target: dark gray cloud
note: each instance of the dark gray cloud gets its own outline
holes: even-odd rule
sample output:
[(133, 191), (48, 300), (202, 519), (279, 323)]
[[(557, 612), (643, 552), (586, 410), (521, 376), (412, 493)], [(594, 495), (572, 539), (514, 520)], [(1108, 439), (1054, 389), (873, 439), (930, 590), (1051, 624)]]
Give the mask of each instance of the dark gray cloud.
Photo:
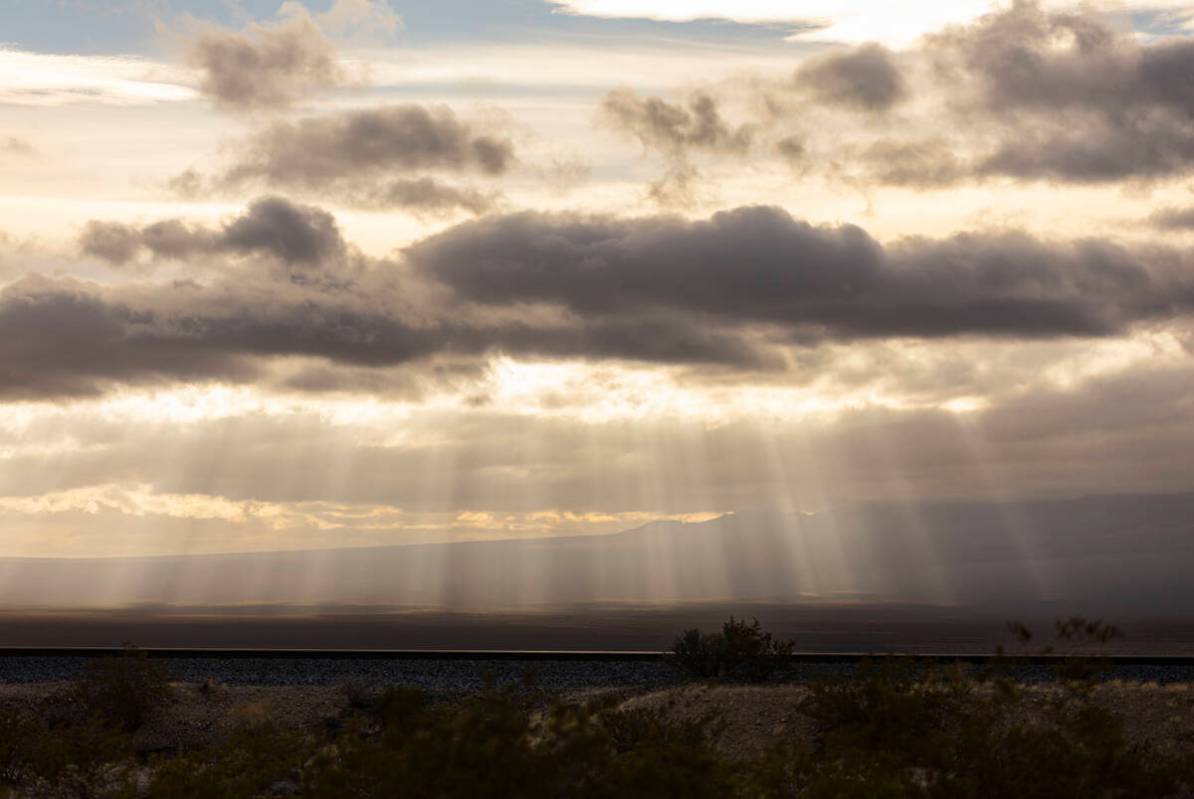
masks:
[(645, 149), (661, 152), (667, 160), (667, 167), (662, 175), (651, 182), (648, 188), (649, 197), (664, 206), (681, 206), (690, 204), (695, 200), (701, 181), (700, 170), (692, 163), (691, 154), (697, 152), (743, 155), (750, 149), (755, 132), (754, 125), (731, 126), (723, 119), (716, 100), (704, 92), (694, 92), (684, 104), (673, 104), (656, 97), (641, 97), (629, 89), (618, 89), (609, 93), (602, 102), (602, 113), (615, 127), (636, 137)]
[(96, 395), (113, 383), (149, 383), (166, 380), (251, 379), (256, 371), (247, 360), (234, 354), (205, 351), (188, 346), (167, 347), (148, 333), (158, 321), (152, 311), (106, 300), (94, 285), (77, 281), (27, 278), (0, 291), (0, 396), (16, 399)]
[(1019, 2), (1002, 13), (990, 14), (974, 24), (929, 38), (927, 45), (965, 127), (994, 126), (1000, 139), (991, 152), (976, 158), (974, 169), (978, 175), (1003, 175), (1024, 179), (1042, 178), (1078, 182), (1097, 182), (1168, 177), (1184, 174), (1194, 167), (1194, 95), (1188, 77), (1194, 69), (1194, 41), (1169, 41), (1140, 45), (1133, 36), (1090, 11), (1052, 12), (1033, 2)]
[(956, 155), (949, 143), (939, 139), (905, 140), (882, 139), (866, 147), (859, 157), (869, 178), (890, 185), (924, 189), (937, 188), (954, 184), (968, 176), (968, 165)]
[(334, 48), (304, 10), (292, 11), (289, 19), (273, 25), (253, 24), (244, 34), (215, 28), (201, 32), (189, 43), (187, 61), (201, 72), (200, 92), (218, 107), (235, 111), (271, 110), (285, 108), (309, 95), (335, 87), (343, 82), (344, 75), (336, 63)]
[(437, 358), (473, 361), (499, 353), (528, 357), (632, 360), (762, 370), (783, 368), (793, 354), (821, 344), (867, 339), (968, 337), (1025, 339), (1124, 334), (1135, 325), (1188, 319), (1194, 308), (1194, 265), (1180, 249), (1124, 247), (1096, 239), (1059, 244), (1011, 232), (965, 234), (939, 240), (911, 239), (884, 247), (858, 226), (815, 227), (769, 207), (746, 207), (695, 222), (673, 217), (627, 218), (526, 213), (492, 216), (465, 223), (409, 247), (399, 261), (374, 261), (346, 252), (332, 217), (319, 210), (267, 197), (215, 230), (173, 221), (132, 229), (137, 248), (226, 260), (200, 280), (106, 286), (62, 279), (28, 278), (7, 286), (0, 295), (1, 393), (16, 396), (98, 392), (108, 383), (179, 379), (251, 379), (275, 358), (300, 357), (355, 369), (422, 368)]
[(426, 173), (470, 173), (489, 180), (508, 173), (517, 163), (513, 141), (503, 134), (485, 130), (461, 118), (448, 107), (410, 104), (336, 113), (271, 124), (239, 143), (237, 159), (221, 173), (208, 175), (191, 168), (169, 180), (167, 186), (181, 196), (192, 199), (238, 191), (246, 187), (262, 186), (336, 201), (349, 206), (371, 209), (396, 209), (422, 216), (444, 216), (461, 212), (479, 214), (489, 210), (502, 198), (498, 191), (470, 185), (451, 183)]
[(911, 240), (886, 248), (855, 226), (817, 227), (795, 220), (779, 208), (753, 207), (718, 213), (708, 220), (692, 222), (674, 218), (625, 219), (520, 213), (463, 224), (411, 247), (407, 257), (419, 270), (474, 302), (489, 305), (544, 303), (558, 305), (587, 318), (636, 313), (678, 312), (724, 322), (778, 325), (795, 338), (980, 335), (1014, 336), (1103, 335), (1119, 332), (1135, 322), (1189, 312), (1194, 305), (1194, 280), (1184, 255), (1166, 250), (1133, 251), (1095, 240), (1060, 246), (1015, 233), (966, 234), (942, 240)]
[[(949, 27), (898, 56), (875, 44), (817, 55), (799, 67), (790, 82), (759, 81), (760, 129), (781, 138), (768, 144), (775, 153), (799, 167), (800, 172), (845, 178), (854, 185), (893, 185), (923, 189), (996, 179), (1074, 183), (1148, 182), (1179, 178), (1194, 172), (1194, 94), (1188, 76), (1194, 72), (1194, 41), (1183, 39), (1140, 40), (1118, 20), (1086, 7), (1057, 12), (1031, 0), (1019, 0), (970, 24)], [(875, 119), (845, 121), (834, 116), (834, 110), (869, 112)], [(882, 114), (899, 109), (899, 117)]]
[(201, 255), (240, 254), (265, 254), (292, 265), (309, 265), (341, 259), (347, 254), (347, 248), (334, 217), (322, 209), (293, 203), (279, 197), (266, 197), (254, 201), (243, 215), (228, 220), (216, 231), (175, 219), (139, 226), (93, 220), (87, 224), (79, 238), (79, 245), (83, 252), (103, 259), (116, 266), (127, 264), (146, 252), (155, 259), (185, 260)]
[(225, 225), (219, 237), (219, 246), (236, 252), (263, 252), (271, 254), (286, 262), (315, 263), (341, 257), (345, 252), (346, 247), (334, 217), (324, 210), (309, 206), (298, 206), (282, 198), (272, 197), (257, 200), (249, 207), (248, 212)]
[(885, 112), (908, 97), (906, 82), (892, 53), (883, 46), (871, 43), (842, 52), (835, 51), (813, 59), (800, 67), (794, 78), (796, 88), (809, 94), (819, 102), (870, 112)]
[[(404, 305), (400, 288), (376, 273), (355, 284), (337, 288), (262, 282), (243, 274), (209, 286), (183, 283), (111, 291), (83, 282), (25, 279), (0, 290), (0, 395), (15, 400), (96, 395), (117, 384), (146, 384), (165, 381), (261, 381), (272, 358), (318, 359), (350, 370), (338, 372), (340, 390), (347, 378), (366, 389), (371, 382), (356, 368), (379, 369), (402, 366), (419, 372), (436, 357), (478, 359), (505, 352), (524, 356), (624, 359), (665, 363), (693, 363), (774, 368), (779, 362), (736, 331), (707, 326), (678, 314), (656, 318), (625, 317), (585, 321), (538, 318), (493, 320), (463, 314), (429, 313)], [(291, 388), (326, 392), (328, 379), (314, 383), (290, 383)]]
[(700, 91), (692, 94), (685, 104), (673, 104), (656, 97), (641, 97), (629, 89), (619, 89), (609, 93), (602, 102), (602, 112), (616, 127), (636, 136), (645, 148), (670, 152), (694, 149), (715, 152), (743, 153), (750, 147), (753, 131), (750, 126), (731, 127), (723, 118), (713, 97)]
[(277, 187), (316, 189), (332, 188), (344, 181), (377, 181), (379, 177), (394, 176), (406, 177), (414, 170), (469, 171), (490, 176), (502, 175), (515, 164), (514, 144), (507, 138), (477, 130), (445, 106), (427, 106), (413, 104), (344, 112), (272, 124), (245, 141), (241, 158), (225, 175), (225, 181), (233, 184), (256, 181)]
[(1172, 230), (1194, 230), (1194, 208), (1189, 207), (1171, 208), (1160, 209), (1149, 217), (1148, 222), (1157, 228)]
[(1044, 129), (1025, 128), (1017, 135), (1009, 132), (1004, 142), (992, 153), (974, 163), (974, 174), (979, 177), (1004, 176), (1027, 180), (1044, 179), (1078, 183), (1104, 183), (1128, 180), (1153, 180), (1178, 177), (1188, 174), (1194, 166), (1194, 130), (1184, 123), (1143, 119), (1133, 120), (1096, 120), (1083, 127), (1075, 127), (1065, 130), (1049, 125)]
[(93, 220), (88, 222), (79, 237), (79, 245), (82, 252), (102, 259), (114, 265), (123, 265), (134, 259), (141, 249), (141, 232), (133, 226), (111, 222)]
[(792, 165), (798, 167), (802, 166), (808, 157), (808, 147), (802, 136), (796, 135), (790, 135), (777, 142), (775, 148), (780, 155)]
[(445, 215), (459, 211), (480, 214), (490, 210), (498, 200), (498, 195), (471, 188), (450, 185), (429, 177), (412, 179), (396, 179), (363, 190), (347, 199), (354, 205), (382, 209), (397, 209), (409, 211), (417, 215)]

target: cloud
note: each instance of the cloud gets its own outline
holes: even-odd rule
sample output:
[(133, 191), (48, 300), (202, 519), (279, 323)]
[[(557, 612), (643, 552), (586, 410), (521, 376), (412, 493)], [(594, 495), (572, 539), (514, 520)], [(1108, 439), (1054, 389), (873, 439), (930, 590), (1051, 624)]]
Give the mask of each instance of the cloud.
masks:
[(425, 106), (412, 104), (353, 111), (272, 124), (245, 141), (243, 158), (225, 176), (232, 184), (257, 179), (276, 187), (322, 188), (341, 180), (373, 178), (380, 174), (421, 170), (469, 171), (491, 176), (505, 173), (515, 164), (514, 147), (508, 139), (476, 131), (446, 106)]
[(445, 215), (460, 211), (476, 214), (492, 209), (501, 195), (466, 185), (454, 185), (421, 172), (470, 173), (490, 180), (510, 172), (517, 162), (513, 141), (505, 135), (478, 129), (447, 107), (410, 104), (336, 113), (270, 124), (238, 144), (239, 159), (221, 173), (209, 176), (190, 168), (167, 181), (168, 188), (187, 199), (198, 199), (252, 184), (333, 198), (345, 204), (368, 209), (399, 209), (426, 216)]
[(750, 127), (731, 128), (722, 118), (714, 98), (703, 92), (693, 93), (684, 105), (673, 104), (656, 97), (642, 98), (629, 89), (619, 89), (610, 92), (602, 101), (602, 112), (615, 126), (636, 136), (646, 148), (673, 151), (695, 149), (716, 152), (743, 153), (750, 147), (752, 133)]
[(297, 206), (284, 199), (274, 197), (257, 200), (249, 207), (248, 212), (225, 226), (220, 237), (219, 247), (238, 252), (267, 252), (288, 263), (317, 263), (344, 256), (346, 247), (334, 218), (324, 210), (309, 206)]
[(95, 286), (72, 280), (52, 280), (28, 277), (0, 290), (0, 396), (15, 399), (96, 395), (111, 384), (206, 379), (213, 377), (248, 379), (256, 372), (251, 365), (235, 356), (188, 347), (166, 347), (144, 334), (154, 326), (153, 314), (121, 303), (107, 302)]
[(891, 52), (883, 46), (871, 43), (843, 52), (833, 52), (813, 59), (801, 65), (794, 79), (796, 88), (807, 92), (818, 101), (825, 104), (842, 106), (869, 112), (885, 112), (907, 97), (908, 90), (903, 76)]
[(124, 265), (137, 256), (141, 246), (141, 232), (131, 226), (117, 223), (92, 220), (88, 222), (79, 238), (79, 245), (82, 252), (102, 259), (114, 265)]
[(1021, 1), (1005, 11), (985, 16), (971, 26), (951, 29), (926, 40), (925, 51), (935, 62), (961, 123), (982, 133), (984, 126), (993, 130), (998, 140), (992, 151), (976, 155), (973, 170), (977, 175), (1096, 183), (1129, 179), (1154, 179), (1187, 174), (1194, 165), (1194, 101), (1186, 77), (1194, 67), (1194, 42), (1164, 40), (1142, 46), (1131, 33), (1115, 28), (1105, 17), (1086, 11), (1051, 11), (1034, 2)]
[(244, 272), (211, 285), (175, 284), (109, 290), (84, 282), (26, 278), (0, 290), (0, 396), (13, 400), (95, 396), (119, 385), (151, 385), (166, 382), (257, 382), (265, 380), (268, 366), (277, 359), (308, 358), (347, 369), (311, 380), (314, 373), (286, 384), (297, 391), (366, 390), (379, 382), (353, 366), (375, 370), (402, 367), (419, 373), (439, 357), (479, 360), (502, 353), (551, 358), (622, 359), (661, 363), (719, 364), (736, 367), (776, 367), (747, 337), (675, 315), (571, 321), (539, 317), (492, 319), (443, 308), (429, 313), (413, 306), (384, 274), (374, 273), (354, 284), (332, 287), (255, 280)]
[[(185, 281), (103, 285), (68, 279), (25, 277), (0, 292), (0, 333), (7, 343), (1, 355), (0, 393), (17, 397), (93, 394), (112, 384), (178, 380), (254, 380), (279, 359), (303, 358), (351, 369), (425, 368), (439, 358), (476, 363), (497, 355), (715, 366), (751, 370), (782, 370), (799, 351), (859, 340), (1046, 339), (1124, 335), (1140, 326), (1188, 322), (1194, 306), (1194, 269), (1182, 250), (1145, 246), (1127, 247), (1095, 239), (1060, 244), (1013, 232), (975, 233), (882, 245), (857, 226), (810, 226), (773, 207), (745, 207), (693, 221), (667, 216), (632, 218), (527, 212), (490, 216), (455, 226), (406, 248), (400, 260), (372, 260), (350, 250), (327, 212), (267, 197), (213, 229), (170, 220), (98, 238), (118, 258), (164, 253), (223, 262)], [(345, 380), (370, 381), (359, 371), (306, 382), (311, 391)]]
[(703, 92), (694, 92), (683, 105), (670, 103), (657, 97), (641, 97), (629, 89), (619, 89), (610, 92), (603, 100), (601, 108), (603, 114), (615, 127), (636, 137), (646, 150), (654, 150), (665, 154), (668, 165), (663, 175), (649, 185), (649, 196), (661, 205), (687, 205), (694, 201), (702, 176), (689, 157), (693, 151), (743, 156), (750, 148), (754, 134), (754, 126), (746, 125), (735, 128), (725, 122), (713, 97)]
[(459, 210), (475, 214), (481, 214), (491, 209), (499, 199), (496, 194), (483, 192), (473, 188), (453, 186), (428, 177), (413, 179), (397, 179), (369, 187), (347, 198), (353, 205), (372, 208), (408, 210), (417, 215), (446, 215)]
[[(0, 290), (0, 332), (9, 342), (0, 348), (0, 395), (21, 399), (99, 394), (118, 384), (142, 384), (166, 381), (255, 381), (274, 359), (308, 358), (342, 367), (378, 369), (401, 366), (419, 369), (436, 358), (479, 359), (504, 351), (528, 356), (630, 359), (653, 362), (775, 366), (777, 362), (742, 332), (715, 328), (680, 314), (585, 320), (569, 319), (548, 311), (471, 309), (452, 300), (439, 281), (422, 279), (398, 262), (369, 260), (347, 248), (332, 217), (322, 210), (266, 197), (214, 229), (171, 219), (145, 226), (96, 223), (83, 232), (82, 244), (122, 265), (146, 255), (211, 260), (210, 269), (176, 282), (99, 284), (69, 279), (26, 276)], [(322, 379), (305, 387), (325, 391), (330, 380)], [(358, 386), (371, 382), (358, 371)]]
[(350, 42), (371, 45), (383, 44), (392, 40), (403, 27), (402, 19), (390, 6), (387, 0), (337, 0), (329, 10), (316, 16), (315, 20), (321, 28), (336, 38)]
[(938, 29), (944, 25), (970, 21), (994, 5), (984, 0), (957, 0), (949, 3), (927, 0), (895, 4), (874, 0), (854, 0), (850, 2), (823, 0), (688, 0), (682, 4), (665, 0), (550, 0), (554, 4), (571, 13), (602, 17), (651, 19), (678, 22), (718, 19), (748, 24), (786, 24), (793, 27), (793, 35), (801, 38), (851, 42), (885, 41), (889, 43), (906, 44), (922, 34)]
[(82, 252), (102, 259), (115, 266), (125, 266), (145, 252), (155, 259), (187, 260), (202, 255), (236, 254), (240, 255), (265, 254), (291, 265), (310, 265), (342, 259), (348, 250), (334, 218), (323, 209), (296, 204), (279, 197), (266, 197), (254, 201), (243, 215), (228, 220), (216, 231), (175, 219), (165, 220), (141, 227), (95, 220), (88, 222), (78, 240)]
[(443, 216), (458, 212), (477, 214), (490, 210), (500, 200), (500, 192), (446, 182), (427, 173), (471, 174), (489, 180), (511, 172), (517, 162), (514, 145), (509, 136), (483, 129), (463, 119), (449, 107), (409, 104), (335, 113), (270, 124), (238, 144), (239, 159), (219, 174), (207, 175), (190, 168), (167, 182), (171, 191), (192, 200), (252, 185), (333, 198), (344, 204), (367, 209), (399, 209), (423, 216)]
[(1194, 208), (1186, 207), (1179, 208), (1168, 208), (1159, 210), (1149, 217), (1148, 222), (1157, 228), (1172, 230), (1194, 230)]
[(251, 23), (244, 33), (209, 27), (197, 34), (188, 45), (187, 62), (201, 73), (199, 91), (219, 108), (240, 112), (283, 109), (306, 97), (337, 87), (345, 81), (346, 76), (336, 62), (336, 51), (302, 5), (288, 2), (282, 6), (280, 20), (271, 24)]
[(639, 219), (522, 213), (468, 222), (410, 247), (406, 256), (420, 271), (482, 306), (540, 302), (560, 306), (583, 317), (674, 312), (728, 323), (777, 325), (794, 339), (977, 335), (1028, 337), (1114, 334), (1137, 322), (1191, 312), (1194, 288), (1186, 258), (1178, 252), (1157, 249), (1138, 252), (1097, 240), (1060, 245), (1013, 233), (964, 234), (941, 240), (912, 239), (885, 248), (857, 226), (813, 227), (776, 208), (750, 207), (714, 214), (709, 220), (691, 222), (669, 217)]
[[(1191, 408), (1194, 371), (1187, 367), (1156, 369), (1145, 364), (1064, 389), (1038, 387), (963, 418), (943, 410), (858, 408), (827, 418), (776, 417), (741, 410), (724, 424), (709, 425), (705, 418), (639, 418), (630, 404), (623, 416), (587, 422), (574, 415), (530, 414), (503, 404), (466, 408), (392, 407), (380, 417), (339, 412), (335, 404), (312, 401), (293, 406), (284, 397), (257, 398), (249, 409), (181, 422), (147, 416), (132, 405), (122, 413), (89, 402), (72, 408), (29, 408), (40, 419), (34, 427), (0, 439), (8, 455), (6, 494), (31, 496), (108, 483), (153, 484), (162, 493), (205, 494), (270, 502), (312, 501), (392, 504), (413, 511), (450, 511), (465, 508), (515, 511), (547, 504), (584, 510), (690, 511), (701, 509), (760, 507), (775, 500), (777, 485), (794, 492), (797, 505), (815, 509), (844, 498), (989, 497), (993, 475), (1010, 496), (1071, 495), (1094, 492), (1189, 490), (1188, 453), (1194, 442)], [(597, 370), (577, 377), (600, 403), (607, 378)], [(428, 490), (430, 476), (438, 474), (451, 463), (451, 491)], [(187, 406), (188, 393), (169, 395), (176, 402), (160, 402), (147, 392), (138, 399), (154, 407)], [(344, 469), (340, 479), (325, 479), (332, 464)], [(287, 479), (277, 479), (282, 464), (295, 466)], [(671, 476), (660, 488), (659, 473)]]
[(948, 142), (939, 139), (903, 140), (881, 139), (867, 146), (858, 157), (870, 179), (888, 185), (925, 189), (938, 188), (955, 184), (969, 176), (968, 165), (957, 156)]
[(6, 77), (0, 88), (0, 101), (6, 105), (51, 107), (71, 104), (128, 106), (190, 101), (196, 97), (195, 91), (185, 85), (183, 76), (174, 77), (171, 71), (144, 59), (125, 56), (73, 55), (29, 52), (4, 46), (0, 48), (0, 72)]
[(333, 198), (349, 206), (373, 209), (400, 209), (424, 216), (441, 216), (461, 211), (476, 214), (492, 209), (501, 194), (465, 185), (455, 185), (423, 173), (470, 173), (490, 180), (510, 172), (517, 162), (513, 141), (505, 135), (480, 129), (459, 117), (448, 107), (411, 104), (335, 113), (288, 122), (276, 122), (256, 132), (238, 145), (239, 159), (220, 174), (207, 175), (190, 168), (166, 182), (171, 191), (189, 199), (198, 199), (250, 185)]
[(729, 128), (708, 93), (703, 116), (690, 108), (623, 92), (606, 98), (602, 109), (619, 127), (636, 135), (645, 147), (669, 154), (668, 172), (650, 190), (686, 195), (699, 175), (688, 153), (702, 151), (713, 156), (739, 157), (752, 141), (792, 164), (801, 176), (842, 180), (855, 187), (892, 185), (923, 190), (998, 180), (1092, 184), (1173, 180), (1194, 172), (1194, 97), (1185, 78), (1194, 70), (1194, 43), (1186, 38), (1139, 38), (1118, 19), (1091, 7), (1018, 0), (930, 34), (898, 52), (874, 42), (825, 52), (802, 61), (788, 81), (758, 75), (743, 85), (754, 101), (754, 124)]
[(0, 138), (0, 153), (6, 153), (19, 156), (32, 156), (36, 154), (36, 149), (26, 140), (22, 138), (14, 136)]

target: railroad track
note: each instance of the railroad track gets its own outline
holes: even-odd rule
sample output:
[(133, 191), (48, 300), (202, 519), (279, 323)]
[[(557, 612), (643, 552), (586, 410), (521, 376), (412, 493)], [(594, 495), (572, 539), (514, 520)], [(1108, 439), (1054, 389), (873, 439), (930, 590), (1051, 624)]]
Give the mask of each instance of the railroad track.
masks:
[[(136, 650), (154, 658), (177, 659), (334, 660), (451, 661), (588, 662), (640, 662), (663, 661), (672, 656), (668, 653), (638, 650), (626, 651), (542, 650), (479, 650), (409, 649), (403, 650), (203, 648), (139, 647)], [(789, 661), (796, 664), (856, 664), (866, 660), (881, 659), (926, 662), (943, 664), (960, 663), (983, 665), (1004, 661), (1032, 665), (1046, 665), (1096, 658), (1113, 666), (1149, 666), (1194, 667), (1194, 656), (1113, 654), (1104, 656), (1098, 653), (1013, 655), (962, 653), (914, 653), (801, 652), (790, 655)], [(120, 647), (0, 647), (0, 659), (21, 658), (95, 658), (119, 656), (128, 650)]]

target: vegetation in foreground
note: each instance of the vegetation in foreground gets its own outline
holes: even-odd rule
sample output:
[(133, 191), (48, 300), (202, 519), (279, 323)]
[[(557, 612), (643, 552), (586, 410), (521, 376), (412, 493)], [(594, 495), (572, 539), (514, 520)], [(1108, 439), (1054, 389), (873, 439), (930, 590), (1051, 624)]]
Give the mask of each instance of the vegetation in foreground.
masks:
[[(147, 753), (134, 747), (136, 729), (184, 690), (211, 690), (169, 687), (158, 664), (131, 651), (127, 657), (98, 663), (45, 714), (9, 713), (0, 720), (0, 782), (11, 796), (211, 798), (289, 795), (311, 797), (1154, 797), (1189, 795), (1194, 786), (1194, 767), (1181, 752), (1128, 743), (1121, 718), (1092, 700), (1093, 671), (1065, 678), (1042, 706), (1041, 696), (996, 675), (971, 676), (883, 662), (872, 663), (859, 677), (817, 683), (808, 690), (800, 711), (816, 723), (813, 736), (779, 735), (761, 755), (734, 759), (718, 746), (718, 719), (681, 720), (666, 707), (648, 707), (606, 699), (581, 702), (552, 699), (531, 688), (515, 691), (492, 690), (454, 702), (438, 701), (415, 689), (397, 687), (375, 692), (362, 685), (347, 686), (344, 716), (316, 730), (277, 727), (265, 713), (244, 712), (232, 733), (212, 746), (194, 751)], [(770, 675), (783, 648), (753, 624), (730, 620), (718, 638), (684, 636), (707, 664), (703, 646), (721, 658), (711, 675), (736, 680)], [(1058, 629), (1062, 635), (1099, 637), (1109, 628), (1075, 620)]]

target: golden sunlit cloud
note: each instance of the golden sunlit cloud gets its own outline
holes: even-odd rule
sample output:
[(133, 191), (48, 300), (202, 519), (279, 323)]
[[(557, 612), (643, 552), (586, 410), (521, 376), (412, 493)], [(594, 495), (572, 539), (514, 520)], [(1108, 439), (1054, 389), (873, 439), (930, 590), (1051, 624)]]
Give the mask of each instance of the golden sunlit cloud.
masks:
[[(283, 503), (255, 500), (235, 500), (212, 495), (160, 493), (149, 485), (104, 484), (25, 497), (0, 497), (0, 519), (19, 517), (43, 518), (49, 528), (56, 525), (54, 517), (100, 517), (131, 520), (164, 520), (221, 523), (222, 532), (213, 543), (160, 541), (156, 554), (194, 554), (211, 552), (333, 548), (345, 545), (345, 533), (355, 534), (349, 541), (352, 546), (386, 545), (579, 535), (609, 534), (657, 521), (704, 522), (724, 515), (717, 512), (672, 513), (628, 512), (598, 512), (544, 509), (523, 512), (491, 511), (417, 512), (390, 505), (337, 503), (324, 501)], [(78, 542), (48, 541), (41, 547), (67, 554), (80, 554)], [(0, 555), (23, 554), (23, 541), (10, 540), (7, 548), (0, 544)], [(90, 554), (104, 554), (103, 545), (97, 550), (92, 543)]]
[(186, 75), (183, 71), (157, 63), (135, 58), (46, 54), (0, 48), (0, 104), (57, 105), (76, 103), (105, 103), (124, 105), (187, 101), (196, 97), (195, 91), (185, 85)]

